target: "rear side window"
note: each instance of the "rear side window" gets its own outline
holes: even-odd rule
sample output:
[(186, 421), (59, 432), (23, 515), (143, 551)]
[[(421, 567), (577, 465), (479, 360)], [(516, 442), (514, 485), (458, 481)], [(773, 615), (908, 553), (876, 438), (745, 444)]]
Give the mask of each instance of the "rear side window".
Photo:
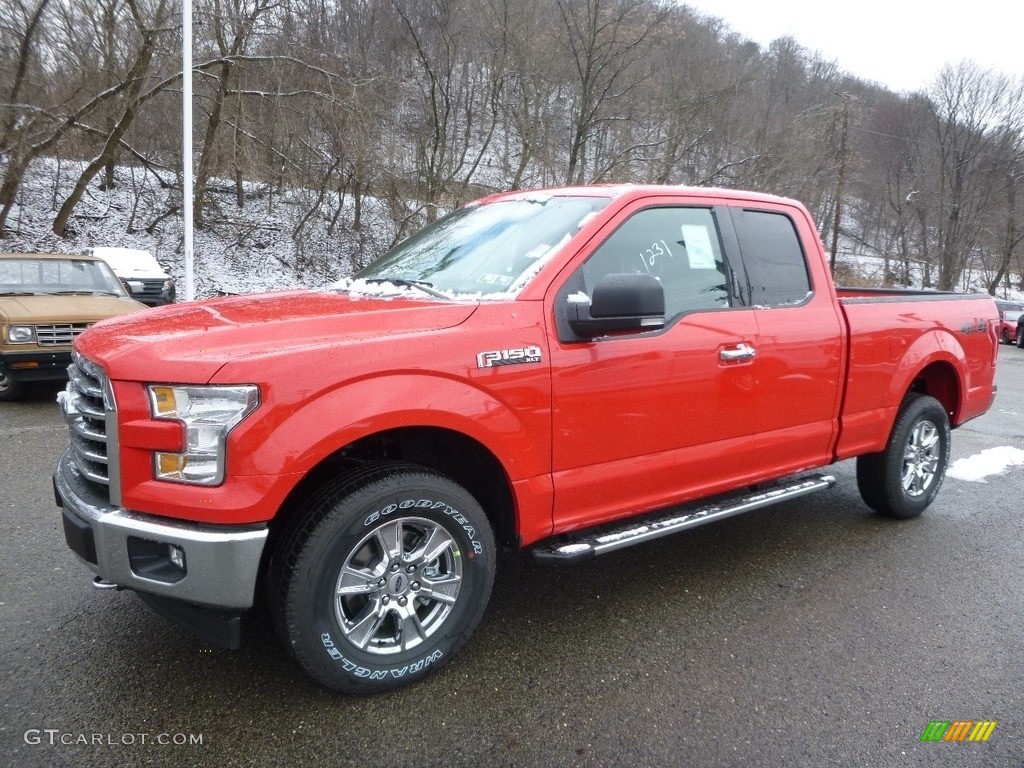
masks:
[(733, 219), (751, 290), (751, 305), (778, 306), (799, 304), (807, 298), (811, 289), (805, 258), (796, 230), (791, 219), (783, 214), (771, 212), (733, 209)]

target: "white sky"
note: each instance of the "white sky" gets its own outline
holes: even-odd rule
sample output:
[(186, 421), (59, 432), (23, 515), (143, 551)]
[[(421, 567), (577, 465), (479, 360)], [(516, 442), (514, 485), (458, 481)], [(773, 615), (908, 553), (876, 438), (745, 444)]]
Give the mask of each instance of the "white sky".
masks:
[(836, 61), (840, 68), (862, 79), (878, 82), (897, 92), (923, 90), (933, 81), (944, 64), (970, 59), (982, 66), (1013, 77), (1024, 77), (1024, 6), (1014, 0), (973, 0), (963, 3), (910, 0), (850, 0), (840, 3), (821, 0), (679, 0), (700, 13), (721, 18), (738, 34), (764, 45), (787, 34), (807, 49), (819, 51), (825, 59)]

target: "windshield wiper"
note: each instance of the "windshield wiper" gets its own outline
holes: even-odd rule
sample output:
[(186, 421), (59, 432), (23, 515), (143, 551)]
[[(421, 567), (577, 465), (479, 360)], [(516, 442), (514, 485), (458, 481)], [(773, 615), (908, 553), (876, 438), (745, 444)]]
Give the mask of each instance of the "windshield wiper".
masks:
[(434, 297), (443, 299), (447, 301), (451, 301), (452, 297), (434, 288), (432, 284), (426, 281), (403, 278), (362, 278), (366, 283), (381, 284), (392, 284), (397, 286), (417, 288), (425, 293)]
[(29, 291), (0, 291), (0, 296), (9, 296), (7, 297), (22, 296), (45, 295), (37, 292)]
[(120, 294), (108, 291), (92, 290), (63, 290), (61, 291), (50, 292), (46, 295), (58, 295), (62, 296), (71, 295), (105, 295), (116, 296)]

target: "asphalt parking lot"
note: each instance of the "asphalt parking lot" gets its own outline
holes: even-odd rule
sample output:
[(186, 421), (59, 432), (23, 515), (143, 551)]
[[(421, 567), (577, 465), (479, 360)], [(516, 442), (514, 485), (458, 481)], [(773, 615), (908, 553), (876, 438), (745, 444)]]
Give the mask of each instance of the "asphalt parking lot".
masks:
[[(90, 573), (66, 548), (48, 477), (67, 440), (50, 387), (24, 403), (0, 405), (3, 531), (0, 556), (0, 763), (14, 766), (107, 765), (276, 766), (980, 766), (1024, 766), (1024, 467), (973, 482), (948, 478), (936, 502), (920, 519), (898, 523), (873, 515), (859, 499), (849, 461), (832, 468), (840, 481), (835, 489), (566, 568), (540, 566), (524, 555), (503, 558), (488, 612), (468, 647), (442, 672), (411, 688), (365, 699), (329, 694), (307, 679), (269, 633), (238, 652), (214, 650), (155, 615), (132, 593), (94, 591)], [(953, 433), (953, 460), (1005, 445), (1024, 450), (1024, 349), (1000, 348), (999, 393), (993, 411)], [(987, 742), (922, 742), (921, 736), (931, 721), (996, 721)]]

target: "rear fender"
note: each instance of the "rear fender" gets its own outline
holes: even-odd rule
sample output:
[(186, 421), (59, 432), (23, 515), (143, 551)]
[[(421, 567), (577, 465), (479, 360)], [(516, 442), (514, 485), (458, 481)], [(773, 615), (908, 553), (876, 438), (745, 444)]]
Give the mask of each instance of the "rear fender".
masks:
[[(936, 398), (943, 404), (952, 424), (957, 424), (963, 401), (964, 384), (961, 373), (967, 369), (969, 363), (963, 347), (953, 334), (942, 330), (932, 330), (918, 337), (904, 353), (892, 378), (884, 403), (892, 409), (893, 420), (900, 404), (909, 392), (918, 391)], [(886, 436), (891, 432), (892, 426), (891, 422), (885, 431)]]

